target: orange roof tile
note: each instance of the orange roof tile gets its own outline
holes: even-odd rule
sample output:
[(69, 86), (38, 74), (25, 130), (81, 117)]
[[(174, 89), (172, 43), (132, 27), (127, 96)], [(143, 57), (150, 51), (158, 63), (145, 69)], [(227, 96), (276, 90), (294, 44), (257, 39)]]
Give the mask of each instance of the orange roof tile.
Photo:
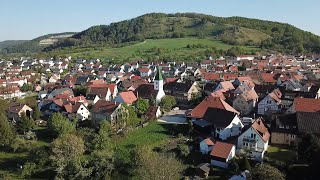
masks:
[(223, 100), (217, 97), (209, 96), (208, 96), (197, 106), (190, 112), (192, 113), (188, 115), (189, 117), (198, 118), (203, 118), (204, 115), (209, 107), (214, 108), (222, 109), (225, 110), (236, 113), (237, 114), (241, 114), (237, 111), (231, 106)]
[(233, 144), (226, 143), (218, 141), (217, 140), (216, 144), (215, 144), (213, 149), (210, 154), (212, 156), (221, 158), (226, 159), (227, 159), (231, 151), (234, 146)]
[(319, 112), (320, 110), (320, 99), (304, 98), (295, 98), (294, 101), (294, 107), (296, 112)]

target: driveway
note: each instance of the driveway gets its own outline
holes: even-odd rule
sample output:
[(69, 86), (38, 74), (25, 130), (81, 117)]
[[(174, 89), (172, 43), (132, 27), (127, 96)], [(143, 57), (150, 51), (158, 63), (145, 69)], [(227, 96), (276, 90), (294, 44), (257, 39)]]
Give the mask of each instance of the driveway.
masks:
[(161, 118), (157, 120), (159, 122), (175, 124), (187, 124), (187, 123), (185, 115), (186, 110), (173, 110), (169, 112), (164, 114)]

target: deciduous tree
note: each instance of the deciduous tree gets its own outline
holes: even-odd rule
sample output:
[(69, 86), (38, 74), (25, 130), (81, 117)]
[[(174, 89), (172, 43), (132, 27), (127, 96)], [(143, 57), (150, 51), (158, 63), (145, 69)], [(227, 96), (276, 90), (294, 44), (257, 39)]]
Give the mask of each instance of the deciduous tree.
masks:
[(60, 113), (54, 113), (50, 118), (48, 121), (48, 123), (49, 129), (55, 133), (55, 135), (59, 135), (71, 133), (75, 132), (75, 124), (74, 124), (67, 118)]
[(139, 179), (143, 179), (150, 180), (148, 179), (167, 180), (171, 180), (180, 179), (181, 177), (181, 173), (183, 169), (183, 165), (171, 154), (161, 154), (154, 152), (151, 150), (147, 148), (142, 148), (137, 150), (137, 155), (136, 153), (137, 161), (137, 174), (139, 177)]
[(259, 164), (254, 167), (253, 170), (252, 175), (253, 173), (253, 179), (260, 180), (285, 180), (285, 175), (280, 171), (276, 168), (270, 165), (266, 164)]
[(4, 113), (5, 112), (0, 111), (0, 143), (1, 147), (2, 146), (6, 145), (4, 146), (10, 145), (10, 144), (15, 137), (16, 135), (16, 133), (13, 126), (10, 123)]

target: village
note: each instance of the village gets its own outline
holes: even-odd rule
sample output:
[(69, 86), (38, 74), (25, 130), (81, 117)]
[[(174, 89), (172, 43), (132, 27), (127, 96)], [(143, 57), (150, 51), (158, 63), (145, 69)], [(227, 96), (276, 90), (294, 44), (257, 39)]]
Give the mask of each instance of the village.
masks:
[[(291, 158), (305, 134), (320, 135), (320, 56), (314, 55), (295, 55), (269, 54), (267, 55), (247, 55), (236, 57), (222, 57), (215, 59), (210, 57), (205, 60), (189, 62), (170, 61), (164, 62), (149, 62), (142, 59), (121, 64), (102, 61), (98, 59), (91, 60), (67, 58), (59, 58), (41, 59), (25, 58), (0, 61), (0, 97), (11, 102), (6, 111), (8, 120), (15, 124), (20, 123), (22, 114), (31, 117), (35, 111), (40, 112), (40, 119), (34, 119), (37, 124), (46, 126), (48, 118), (58, 112), (72, 121), (94, 124), (97, 128), (102, 121), (108, 121), (117, 132), (124, 131), (127, 124), (123, 121), (124, 117), (129, 118), (128, 106), (134, 108), (138, 113), (139, 120), (135, 122), (134, 127), (147, 127), (149, 123), (180, 124), (187, 126), (192, 133), (192, 138), (185, 138), (194, 141), (187, 151), (195, 151), (201, 153), (205, 160), (199, 163), (192, 177), (205, 178), (211, 175), (211, 167), (228, 170), (233, 169), (235, 159), (252, 163), (262, 163), (278, 157), (271, 155), (277, 147), (281, 155), (280, 159), (296, 161)], [(250, 174), (250, 169), (243, 169), (240, 174), (235, 174), (229, 179), (246, 179)], [(20, 99), (34, 97), (37, 103), (35, 107), (30, 107), (27, 101), (21, 102)], [(137, 111), (140, 102), (148, 102), (145, 110)], [(200, 159), (194, 159), (197, 163)]]

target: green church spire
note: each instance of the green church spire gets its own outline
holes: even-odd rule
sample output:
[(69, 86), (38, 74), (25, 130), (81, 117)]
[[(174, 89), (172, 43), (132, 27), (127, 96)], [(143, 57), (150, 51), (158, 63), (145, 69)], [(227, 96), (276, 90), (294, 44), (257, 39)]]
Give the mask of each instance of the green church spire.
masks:
[(163, 80), (162, 73), (161, 72), (161, 68), (162, 67), (158, 66), (155, 78), (155, 80)]

